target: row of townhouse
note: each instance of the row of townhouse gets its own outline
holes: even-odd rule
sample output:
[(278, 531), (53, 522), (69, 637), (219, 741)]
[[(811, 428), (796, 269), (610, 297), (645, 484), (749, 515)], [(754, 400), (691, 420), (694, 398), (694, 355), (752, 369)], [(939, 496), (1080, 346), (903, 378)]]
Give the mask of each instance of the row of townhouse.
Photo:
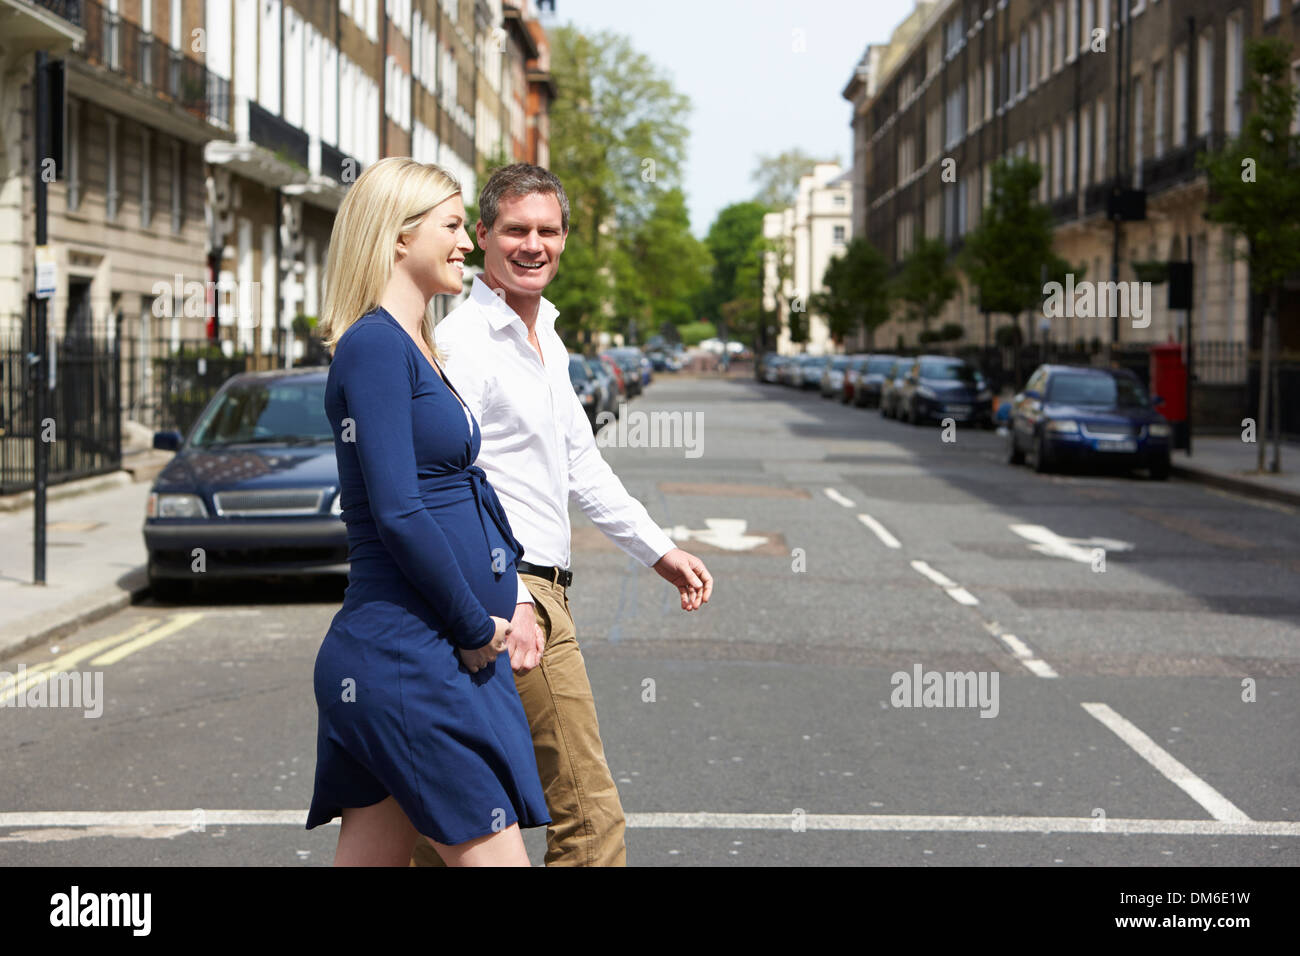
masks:
[(0, 0), (0, 122), (4, 149), (0, 172), (0, 342), (22, 340), (34, 277), (34, 108), (32, 86), (34, 51), (45, 50), (66, 62), (66, 159), (62, 177), (48, 185), (48, 236), (59, 279), (48, 309), (51, 334), (62, 339), (123, 340), (125, 395), (148, 393), (149, 356), (184, 343), (216, 338), (226, 350), (265, 355), (269, 364), (293, 363), (305, 344), (288, 333), (296, 317), (319, 315), (323, 269), (333, 220), (348, 184), (368, 165), (387, 155), (407, 155), (443, 166), (459, 179), (471, 203), (487, 164), (499, 158), (549, 164), (549, 108), (555, 95), (541, 10), (530, 0), (20, 0)]
[[(1195, 154), (1239, 133), (1251, 104), (1245, 93), (1244, 47), (1249, 38), (1278, 35), (1292, 42), (1300, 25), (1300, 5), (1288, 0), (921, 0), (887, 43), (868, 46), (842, 95), (853, 104), (853, 235), (865, 237), (897, 264), (922, 236), (943, 239), (955, 254), (989, 202), (992, 166), (996, 159), (1019, 155), (1039, 163), (1043, 173), (1038, 199), (1052, 210), (1057, 252), (1093, 280), (1109, 280), (1116, 261), (1120, 281), (1135, 281), (1134, 262), (1190, 259), (1194, 265), (1192, 327), (1196, 338), (1257, 348), (1260, 322), (1249, 306), (1247, 266), (1234, 256), (1234, 242), (1226, 229), (1206, 221), (1207, 181), (1195, 168)], [(1035, 315), (1031, 335), (1050, 342), (1111, 341), (1113, 333), (1109, 319)], [(1163, 286), (1155, 288), (1150, 325), (1142, 330), (1120, 322), (1120, 341), (1134, 343), (1182, 339), (1184, 312), (1167, 310)], [(962, 276), (961, 290), (934, 324), (959, 322), (968, 343), (986, 344), (988, 322), (972, 302), (973, 291)], [(1123, 223), (1117, 257), (1106, 201), (1116, 183), (1146, 191), (1146, 219)], [(919, 328), (894, 319), (876, 332), (876, 345), (915, 341)], [(866, 336), (858, 336), (846, 348), (863, 348)], [(1283, 324), (1298, 302), (1286, 302)]]

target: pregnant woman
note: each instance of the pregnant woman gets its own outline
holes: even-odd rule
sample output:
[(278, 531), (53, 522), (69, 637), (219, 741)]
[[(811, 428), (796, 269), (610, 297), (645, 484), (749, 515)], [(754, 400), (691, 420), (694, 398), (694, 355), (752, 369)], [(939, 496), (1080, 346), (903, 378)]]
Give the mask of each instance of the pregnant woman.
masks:
[(516, 561), (523, 555), (496, 495), (474, 462), (480, 447), (479, 426), (441, 371), (427, 306), (434, 295), (460, 293), (464, 254), (471, 250), (459, 184), (437, 166), (390, 157), (370, 166), (349, 190), (335, 220), (328, 257), (323, 338), (334, 351), (324, 402), (334, 435), (350, 558), (349, 586), (315, 660), (314, 683), (318, 712), (317, 766), (307, 829), (342, 816), (335, 865), (407, 865), (417, 839), (427, 839), (448, 865), (529, 865), (519, 829), (550, 823), (525, 716), (509, 665), (497, 666), (517, 599)]

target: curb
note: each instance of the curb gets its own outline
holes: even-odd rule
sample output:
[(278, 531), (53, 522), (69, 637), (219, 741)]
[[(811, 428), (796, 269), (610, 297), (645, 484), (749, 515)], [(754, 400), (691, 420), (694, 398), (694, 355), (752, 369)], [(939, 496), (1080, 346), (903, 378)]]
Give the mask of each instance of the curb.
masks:
[(1172, 463), (1170, 469), (1170, 475), (1184, 479), (1244, 495), (1256, 497), (1293, 506), (1300, 506), (1300, 492), (1279, 488), (1274, 488), (1249, 479), (1201, 469), (1182, 464)]
[(149, 590), (146, 566), (140, 565), (128, 572), (120, 584), (101, 589), (87, 596), (68, 608), (60, 608), (31, 629), (12, 635), (0, 636), (0, 657), (18, 653), (50, 640), (59, 638), (106, 617), (130, 605), (141, 595)]
[[(119, 470), (106, 474), (59, 484), (48, 486), (46, 492), (46, 501), (50, 502), (131, 484), (134, 480), (130, 472), (125, 470)], [(15, 512), (31, 508), (34, 501), (34, 491), (29, 490), (9, 495), (0, 496), (0, 512), (6, 513)]]

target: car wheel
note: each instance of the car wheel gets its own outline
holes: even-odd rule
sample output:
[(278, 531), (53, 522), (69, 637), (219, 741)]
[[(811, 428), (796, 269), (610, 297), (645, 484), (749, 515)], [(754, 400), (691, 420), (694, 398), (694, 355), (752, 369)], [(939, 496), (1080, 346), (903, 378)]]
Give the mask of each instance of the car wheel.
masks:
[(1151, 480), (1164, 481), (1168, 479), (1170, 475), (1170, 462), (1168, 458), (1164, 458), (1157, 462), (1150, 465), (1148, 470)]
[(1023, 464), (1025, 459), (1024, 452), (1019, 446), (1013, 428), (1010, 432), (1008, 439), (1008, 449), (1007, 460), (1010, 465), (1019, 465)]
[(1052, 468), (1052, 464), (1049, 453), (1047, 452), (1045, 438), (1041, 433), (1036, 437), (1034, 445), (1033, 466), (1035, 471), (1040, 474), (1050, 472)]

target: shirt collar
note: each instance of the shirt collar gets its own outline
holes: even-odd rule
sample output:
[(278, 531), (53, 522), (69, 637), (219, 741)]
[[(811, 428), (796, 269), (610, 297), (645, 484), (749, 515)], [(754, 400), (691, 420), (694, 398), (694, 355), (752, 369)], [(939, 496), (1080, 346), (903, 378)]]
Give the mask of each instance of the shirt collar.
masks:
[[(494, 293), (484, 278), (485, 274), (479, 274), (474, 277), (470, 298), (487, 311), (488, 320), (493, 329), (498, 331), (516, 321), (524, 328), (522, 320), (512, 307), (506, 302), (505, 298)], [(553, 329), (558, 312), (554, 305), (543, 296), (540, 300), (538, 315), (539, 329)]]

